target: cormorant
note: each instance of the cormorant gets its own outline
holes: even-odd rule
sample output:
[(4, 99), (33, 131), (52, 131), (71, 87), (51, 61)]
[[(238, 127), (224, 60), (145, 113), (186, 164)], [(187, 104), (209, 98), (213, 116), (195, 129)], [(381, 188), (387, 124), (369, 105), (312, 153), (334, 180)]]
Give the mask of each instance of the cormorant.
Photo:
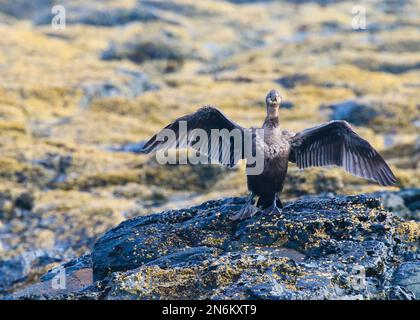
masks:
[[(346, 121), (336, 120), (295, 133), (290, 131), (281, 129), (279, 123), (279, 107), (282, 99), (280, 93), (276, 90), (271, 90), (266, 97), (266, 117), (261, 129), (262, 135), (257, 133), (257, 128), (243, 128), (226, 117), (223, 113), (213, 106), (205, 106), (193, 113), (179, 118), (164, 128), (174, 132), (176, 139), (170, 143), (165, 142), (160, 138), (158, 133), (145, 143), (143, 151), (148, 153), (163, 149), (192, 147), (194, 149), (196, 137), (193, 133), (195, 129), (202, 129), (210, 138), (212, 129), (236, 131), (244, 137), (246, 132), (250, 134), (252, 143), (252, 149), (263, 151), (263, 171), (258, 174), (247, 174), (247, 182), (250, 193), (246, 203), (239, 212), (232, 219), (244, 219), (252, 216), (258, 211), (253, 204), (254, 197), (259, 196), (257, 204), (266, 214), (281, 212), (282, 204), (278, 196), (282, 190), (288, 167), (288, 161), (293, 162), (301, 169), (317, 166), (338, 166), (342, 167), (351, 174), (375, 181), (384, 186), (393, 185), (396, 181), (394, 174), (379, 153), (365, 140), (358, 135)], [(221, 149), (213, 150), (206, 154), (209, 158), (229, 167), (235, 166), (239, 159), (247, 159), (244, 142), (238, 146), (233, 143), (227, 144), (227, 140), (222, 140), (222, 144), (228, 145), (228, 156), (222, 156)], [(181, 132), (181, 121), (187, 124), (186, 132)], [(208, 149), (212, 149), (212, 142), (208, 139)]]

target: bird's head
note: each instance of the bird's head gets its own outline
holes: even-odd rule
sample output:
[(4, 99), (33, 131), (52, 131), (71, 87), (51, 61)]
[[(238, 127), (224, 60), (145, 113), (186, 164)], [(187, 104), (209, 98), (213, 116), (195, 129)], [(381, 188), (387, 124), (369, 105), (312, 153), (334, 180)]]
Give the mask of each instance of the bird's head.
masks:
[(267, 108), (278, 108), (280, 105), (282, 98), (279, 91), (273, 89), (269, 91), (266, 97), (266, 102)]

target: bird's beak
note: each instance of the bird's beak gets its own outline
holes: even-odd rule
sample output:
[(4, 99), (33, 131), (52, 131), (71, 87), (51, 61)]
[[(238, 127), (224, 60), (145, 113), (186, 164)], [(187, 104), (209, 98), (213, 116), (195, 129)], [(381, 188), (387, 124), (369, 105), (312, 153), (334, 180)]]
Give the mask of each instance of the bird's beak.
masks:
[(280, 104), (280, 100), (281, 99), (277, 98), (274, 100), (269, 98), (268, 101), (270, 106), (277, 106)]

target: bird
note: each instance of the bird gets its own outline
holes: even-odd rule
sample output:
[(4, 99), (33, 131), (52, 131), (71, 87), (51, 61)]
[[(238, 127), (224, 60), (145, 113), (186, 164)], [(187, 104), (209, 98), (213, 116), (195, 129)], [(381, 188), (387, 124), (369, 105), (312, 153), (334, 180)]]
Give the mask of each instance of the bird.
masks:
[[(245, 128), (237, 124), (222, 113), (217, 107), (210, 105), (203, 106), (195, 112), (179, 118), (165, 127), (146, 142), (143, 147), (142, 153), (152, 153), (161, 150), (188, 148), (204, 154), (210, 161), (229, 167), (235, 167), (241, 158), (247, 161), (247, 185), (249, 192), (246, 202), (239, 211), (231, 216), (231, 220), (243, 220), (251, 217), (260, 211), (264, 214), (281, 214), (283, 206), (280, 198), (287, 172), (289, 163), (295, 163), (299, 169), (305, 169), (311, 167), (327, 167), (336, 166), (341, 168), (353, 175), (374, 181), (383, 186), (389, 186), (395, 184), (397, 180), (391, 169), (380, 154), (373, 148), (369, 142), (357, 134), (346, 120), (334, 120), (297, 132), (281, 128), (279, 112), (282, 96), (278, 90), (273, 89), (268, 92), (265, 99), (266, 109), (266, 116), (261, 128)], [(225, 130), (238, 133), (244, 139), (240, 144), (230, 143), (229, 137), (222, 138), (221, 142), (222, 146), (214, 147), (214, 141), (204, 139), (202, 144), (197, 148), (197, 129), (210, 136), (213, 130)], [(252, 167), (248, 162), (253, 153), (262, 155), (261, 171), (250, 172)], [(174, 132), (172, 142), (161, 138), (163, 131)], [(243, 142), (249, 137), (251, 153), (246, 151), (247, 145)], [(184, 130), (181, 130), (181, 123), (185, 124)], [(200, 148), (204, 146), (208, 149)]]

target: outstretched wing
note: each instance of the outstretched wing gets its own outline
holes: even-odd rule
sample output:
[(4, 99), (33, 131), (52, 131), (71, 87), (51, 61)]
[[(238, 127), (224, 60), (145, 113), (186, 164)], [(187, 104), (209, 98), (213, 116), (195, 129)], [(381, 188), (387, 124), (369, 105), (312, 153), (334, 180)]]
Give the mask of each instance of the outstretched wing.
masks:
[[(216, 108), (211, 106), (205, 106), (193, 113), (179, 118), (167, 126), (145, 143), (142, 152), (149, 153), (164, 149), (164, 150), (176, 148), (186, 148), (190, 147), (198, 151), (214, 161), (226, 166), (231, 167), (235, 166), (239, 159), (243, 159), (243, 137), (245, 129), (229, 119), (220, 111)], [(173, 141), (162, 141), (163, 131), (170, 129), (175, 135)], [(201, 129), (203, 134), (205, 132), (207, 139), (200, 144), (200, 139), (199, 135), (195, 129)], [(217, 139), (212, 139), (214, 129), (221, 131), (223, 129), (221, 136)], [(232, 135), (239, 136), (241, 141), (236, 144)], [(197, 150), (197, 145), (204, 147)], [(206, 143), (205, 147), (202, 143)]]
[(322, 125), (307, 129), (297, 134), (291, 139), (292, 149), (289, 157), (289, 161), (295, 162), (299, 168), (304, 168), (316, 166), (329, 166), (334, 165), (343, 167), (348, 172), (354, 175), (373, 180), (384, 186), (395, 184), (396, 179), (392, 171), (378, 152), (365, 140), (358, 135), (350, 126), (346, 121), (335, 120)]

